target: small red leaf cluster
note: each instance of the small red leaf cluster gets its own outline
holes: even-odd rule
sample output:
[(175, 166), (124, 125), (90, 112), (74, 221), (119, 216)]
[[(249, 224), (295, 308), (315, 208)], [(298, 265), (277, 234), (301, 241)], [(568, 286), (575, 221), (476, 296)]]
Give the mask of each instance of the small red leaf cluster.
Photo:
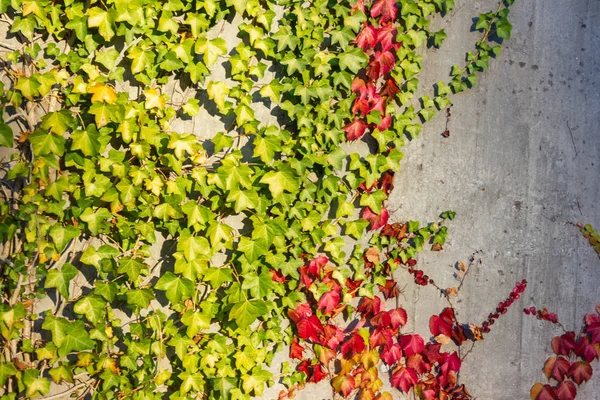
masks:
[[(531, 388), (531, 400), (538, 400), (555, 399), (562, 400), (574, 400), (577, 394), (577, 387), (592, 378), (593, 369), (590, 363), (600, 358), (600, 306), (596, 306), (598, 311), (594, 314), (587, 314), (584, 320), (584, 325), (581, 331), (577, 336), (574, 331), (568, 331), (563, 334), (552, 339), (552, 349), (556, 356), (549, 357), (545, 363), (543, 370), (549, 382), (555, 381), (556, 385), (537, 383)], [(549, 313), (546, 309), (536, 310), (534, 306), (523, 311), (529, 315), (536, 315), (538, 319), (545, 320), (560, 325), (558, 318), (555, 313)]]
[(489, 326), (493, 325), (497, 319), (499, 319), (500, 315), (506, 313), (508, 309), (515, 301), (519, 299), (521, 294), (526, 290), (527, 282), (524, 278), (521, 282), (517, 282), (514, 287), (509, 296), (505, 301), (499, 302), (495, 312), (489, 314), (488, 318), (482, 325), (482, 331), (485, 333), (491, 332)]
[(523, 310), (525, 314), (530, 315), (534, 315), (540, 320), (544, 320), (552, 323), (557, 324), (559, 323), (557, 314), (552, 312), (550, 312), (545, 308), (538, 310), (534, 307), (533, 306), (527, 309), (527, 307)]

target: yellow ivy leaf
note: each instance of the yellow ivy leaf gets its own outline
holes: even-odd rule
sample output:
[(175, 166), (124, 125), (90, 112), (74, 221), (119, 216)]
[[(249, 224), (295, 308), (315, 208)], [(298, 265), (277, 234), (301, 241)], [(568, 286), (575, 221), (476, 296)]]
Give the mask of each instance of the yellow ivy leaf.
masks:
[(163, 109), (165, 105), (165, 100), (159, 93), (156, 89), (147, 89), (144, 93), (146, 98), (145, 103), (145, 109), (150, 109), (154, 108)]
[(88, 87), (88, 93), (93, 94), (91, 101), (94, 102), (98, 101), (110, 104), (114, 104), (117, 99), (117, 94), (113, 88), (102, 83), (97, 82)]

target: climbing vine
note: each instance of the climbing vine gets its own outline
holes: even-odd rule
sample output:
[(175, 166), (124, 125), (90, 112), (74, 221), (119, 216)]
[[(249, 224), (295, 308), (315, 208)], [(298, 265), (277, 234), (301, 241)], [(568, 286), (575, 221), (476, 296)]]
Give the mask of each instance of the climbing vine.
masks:
[[(98, 1), (0, 0), (0, 16), (11, 38), (1, 45), (0, 145), (11, 149), (11, 159), (3, 168), (0, 213), (2, 245), (0, 280), (0, 382), (2, 399), (91, 395), (101, 399), (207, 398), (244, 399), (263, 396), (265, 387), (279, 381), (286, 387), (279, 397), (290, 397), (306, 383), (329, 378), (335, 395), (389, 399), (376, 368), (383, 363), (391, 369), (391, 384), (403, 392), (413, 391), (421, 398), (471, 398), (457, 379), (461, 361), (460, 353), (442, 350), (444, 344), (479, 340), (527, 286), (521, 281), (482, 325), (460, 325), (450, 299), (458, 288), (440, 288), (416, 266), (415, 255), (426, 246), (442, 250), (452, 212), (429, 224), (403, 220), (390, 225), (385, 202), (392, 189), (405, 137), (416, 138), (424, 123), (451, 104), (448, 96), (473, 86), (512, 31), (507, 17), (513, 0), (502, 0), (496, 10), (479, 15), (475, 27), (482, 35), (464, 65), (452, 67), (449, 82), (439, 81), (432, 90), (419, 87), (423, 46), (440, 47), (447, 33), (428, 28), (433, 16), (450, 14), (454, 0), (301, 1), (291, 0), (172, 0)], [(399, 288), (393, 273), (403, 268), (418, 285), (431, 285), (449, 300), (449, 307), (431, 318), (432, 341), (401, 332), (408, 315), (398, 303), (388, 312), (384, 300), (398, 301)], [(284, 363), (280, 372), (270, 368), (275, 354), (289, 349), (294, 364)], [(359, 140), (370, 144), (361, 152), (350, 152), (344, 142)], [(197, 121), (211, 121), (222, 128), (205, 133), (212, 125), (194, 126)]]

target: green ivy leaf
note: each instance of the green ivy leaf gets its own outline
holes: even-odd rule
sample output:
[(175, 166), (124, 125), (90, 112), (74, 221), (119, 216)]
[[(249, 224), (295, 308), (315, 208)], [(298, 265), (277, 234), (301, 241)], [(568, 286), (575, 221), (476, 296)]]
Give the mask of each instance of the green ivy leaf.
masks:
[(288, 164), (280, 164), (279, 169), (274, 171), (269, 171), (261, 178), (259, 182), (264, 184), (268, 184), (269, 190), (274, 198), (278, 198), (282, 194), (284, 190), (293, 193), (298, 190), (299, 186), (298, 180), (294, 172)]
[(108, 224), (106, 220), (112, 217), (112, 214), (105, 208), (98, 208), (95, 212), (92, 208), (88, 207), (84, 211), (79, 218), (86, 223), (88, 228), (92, 235), (96, 235), (101, 232), (105, 232), (108, 228)]
[(102, 297), (95, 295), (89, 295), (84, 297), (76, 303), (73, 309), (77, 314), (83, 314), (91, 322), (97, 325), (103, 324), (106, 313), (106, 301)]
[(247, 300), (242, 302), (236, 303), (231, 310), (229, 314), (229, 319), (235, 319), (237, 325), (241, 328), (245, 328), (252, 324), (259, 316), (264, 316), (268, 313), (268, 309), (265, 302), (260, 300)]
[(78, 270), (70, 263), (65, 263), (60, 270), (54, 269), (49, 271), (45, 283), (45, 288), (56, 288), (59, 293), (66, 299), (69, 299), (69, 282), (78, 274)]
[(194, 293), (194, 285), (191, 280), (177, 276), (171, 272), (168, 271), (162, 275), (156, 283), (155, 288), (166, 292), (165, 294), (168, 300), (173, 304), (180, 304), (182, 300), (185, 300), (192, 297)]

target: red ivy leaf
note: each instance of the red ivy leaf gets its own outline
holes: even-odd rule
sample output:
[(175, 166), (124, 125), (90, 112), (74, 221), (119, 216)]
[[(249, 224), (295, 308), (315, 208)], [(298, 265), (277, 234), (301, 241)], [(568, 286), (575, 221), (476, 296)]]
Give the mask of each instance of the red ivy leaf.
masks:
[(301, 372), (304, 372), (310, 379), (311, 374), (310, 369), (311, 365), (311, 361), (309, 360), (305, 360), (297, 366), (297, 370)]
[(560, 382), (564, 381), (566, 375), (570, 367), (570, 362), (565, 358), (561, 356), (557, 358), (553, 357), (549, 357), (544, 366), (544, 373), (549, 380), (551, 377)]
[(415, 354), (407, 358), (407, 366), (415, 370), (419, 374), (423, 374), (428, 372), (432, 369), (432, 364), (426, 362), (421, 354)]
[(553, 388), (549, 384), (544, 385), (537, 383), (532, 387), (531, 392), (531, 400), (558, 400), (558, 398), (554, 392)]
[(393, 55), (390, 51), (383, 51), (379, 52), (375, 52), (374, 57), (375, 62), (379, 63), (380, 67), (380, 71), (381, 75), (385, 76), (394, 68), (395, 64), (395, 59)]
[(297, 324), (298, 333), (301, 338), (307, 340), (311, 340), (315, 342), (320, 342), (320, 335), (324, 335), (324, 329), (319, 319), (316, 316), (312, 315), (306, 319), (300, 320)]
[(301, 320), (305, 319), (312, 315), (312, 310), (308, 304), (306, 303), (301, 303), (303, 304), (298, 304), (294, 310), (290, 310), (288, 311), (288, 315), (293, 321), (297, 323)]
[(600, 346), (597, 344), (591, 344), (587, 336), (582, 336), (577, 342), (574, 350), (576, 355), (586, 360), (588, 363), (600, 357)]
[[(591, 314), (586, 314), (585, 319), (585, 324), (588, 325), (592, 325), (596, 323), (600, 323), (600, 315), (598, 314), (593, 314), (589, 313)], [(600, 305), (597, 305), (597, 307), (600, 306)]]
[(383, 23), (387, 21), (392, 21), (396, 18), (398, 10), (396, 0), (377, 0), (373, 5), (371, 9), (371, 16), (374, 18), (381, 16), (380, 23)]
[(560, 355), (569, 356), (571, 351), (575, 349), (575, 333), (571, 331), (559, 336), (554, 337), (552, 341), (552, 347), (555, 354)]
[(389, 218), (388, 210), (382, 207), (381, 214), (377, 214), (372, 211), (369, 207), (365, 207), (362, 214), (362, 218), (370, 222), (371, 226), (370, 225), (371, 230), (376, 230), (386, 225)]
[(391, 319), (389, 313), (385, 311), (382, 311), (374, 316), (370, 321), (370, 324), (379, 328), (386, 328), (391, 326)]
[(381, 353), (381, 358), (385, 363), (385, 364), (389, 366), (393, 365), (397, 362), (402, 358), (402, 350), (399, 344), (396, 343), (391, 346), (384, 346), (383, 350)]
[(318, 277), (321, 271), (322, 267), (323, 267), (327, 264), (329, 260), (328, 257), (324, 256), (318, 256), (309, 262), (309, 270), (310, 274), (314, 277)]
[(584, 361), (579, 361), (573, 363), (569, 369), (568, 374), (574, 382), (578, 385), (589, 380), (591, 377), (593, 372), (592, 368), (588, 362)]
[(375, 27), (367, 24), (365, 24), (362, 29), (357, 36), (355, 42), (365, 53), (369, 50), (374, 48), (377, 42), (377, 31)]
[(285, 278), (281, 271), (280, 270), (276, 270), (272, 269), (270, 270), (272, 281), (276, 282), (283, 283), (285, 282)]
[(317, 383), (324, 379), (324, 378), (328, 376), (328, 374), (323, 368), (321, 364), (319, 363), (314, 366), (313, 371), (312, 377), (309, 380), (309, 382)]
[(371, 334), (369, 338), (369, 342), (372, 348), (379, 346), (384, 346), (389, 347), (393, 345), (395, 333), (392, 329), (388, 328), (384, 328), (376, 327)]
[(299, 268), (300, 276), (302, 282), (305, 286), (307, 289), (311, 286), (313, 281), (311, 277), (309, 275), (309, 267), (305, 265)]
[(340, 303), (340, 295), (338, 291), (332, 290), (321, 296), (318, 303), (318, 309), (323, 311), (324, 315), (330, 314), (333, 309)]
[(387, 279), (386, 282), (385, 286), (383, 286), (379, 285), (378, 287), (380, 291), (384, 296), (385, 300), (386, 299), (394, 298), (399, 295), (400, 292), (397, 285), (396, 281), (392, 279)]
[(338, 327), (330, 324), (326, 324), (324, 328), (325, 336), (323, 341), (326, 346), (333, 350), (335, 350), (338, 346), (344, 339), (344, 334), (342, 330)]
[(559, 400), (574, 400), (577, 393), (577, 389), (574, 383), (570, 381), (560, 382), (560, 384), (554, 388), (554, 391)]
[(365, 342), (363, 338), (358, 334), (354, 334), (347, 340), (342, 344), (341, 349), (342, 355), (347, 358), (352, 358), (355, 354), (360, 353), (364, 350), (365, 346)]
[(392, 375), (392, 385), (406, 393), (408, 393), (413, 386), (417, 383), (418, 379), (416, 372), (411, 368), (407, 368), (400, 366), (396, 369), (395, 369)]
[(441, 344), (437, 343), (428, 343), (422, 353), (427, 359), (431, 364), (436, 362), (441, 363), (446, 359), (448, 353), (440, 353)]
[(366, 131), (367, 125), (365, 122), (358, 118), (355, 118), (354, 121), (344, 127), (343, 130), (346, 132), (347, 138), (349, 141), (356, 140), (362, 137)]
[(353, 377), (349, 374), (342, 374), (344, 375), (339, 375), (334, 378), (331, 383), (334, 389), (339, 393), (345, 397), (348, 397), (355, 387), (355, 382)]
[(596, 322), (592, 324), (591, 324), (586, 327), (586, 332), (590, 334), (590, 342), (593, 344), (600, 343), (600, 322)]
[(391, 24), (386, 24), (378, 30), (377, 35), (377, 41), (381, 48), (381, 51), (388, 51), (392, 49), (392, 48), (397, 49), (400, 44), (395, 42), (397, 34), (397, 29)]
[(381, 310), (381, 301), (378, 296), (374, 296), (373, 300), (367, 297), (363, 297), (357, 309), (362, 315), (362, 316), (366, 318), (372, 315), (378, 314)]
[(409, 357), (414, 354), (421, 353), (425, 348), (423, 339), (420, 335), (416, 334), (410, 334), (401, 336), (400, 343), (406, 357)]
[(406, 324), (407, 322), (407, 312), (402, 308), (396, 308), (398, 309), (391, 310), (389, 313), (391, 321), (391, 326), (395, 329)]
[(433, 336), (437, 336), (441, 334), (450, 337), (452, 336), (452, 329), (456, 321), (454, 312), (452, 308), (446, 307), (439, 315), (433, 315), (430, 319), (429, 326), (431, 332)]
[(298, 359), (302, 360), (304, 359), (303, 355), (304, 347), (299, 344), (298, 341), (296, 337), (294, 337), (290, 346), (290, 348), (289, 357), (293, 359)]

